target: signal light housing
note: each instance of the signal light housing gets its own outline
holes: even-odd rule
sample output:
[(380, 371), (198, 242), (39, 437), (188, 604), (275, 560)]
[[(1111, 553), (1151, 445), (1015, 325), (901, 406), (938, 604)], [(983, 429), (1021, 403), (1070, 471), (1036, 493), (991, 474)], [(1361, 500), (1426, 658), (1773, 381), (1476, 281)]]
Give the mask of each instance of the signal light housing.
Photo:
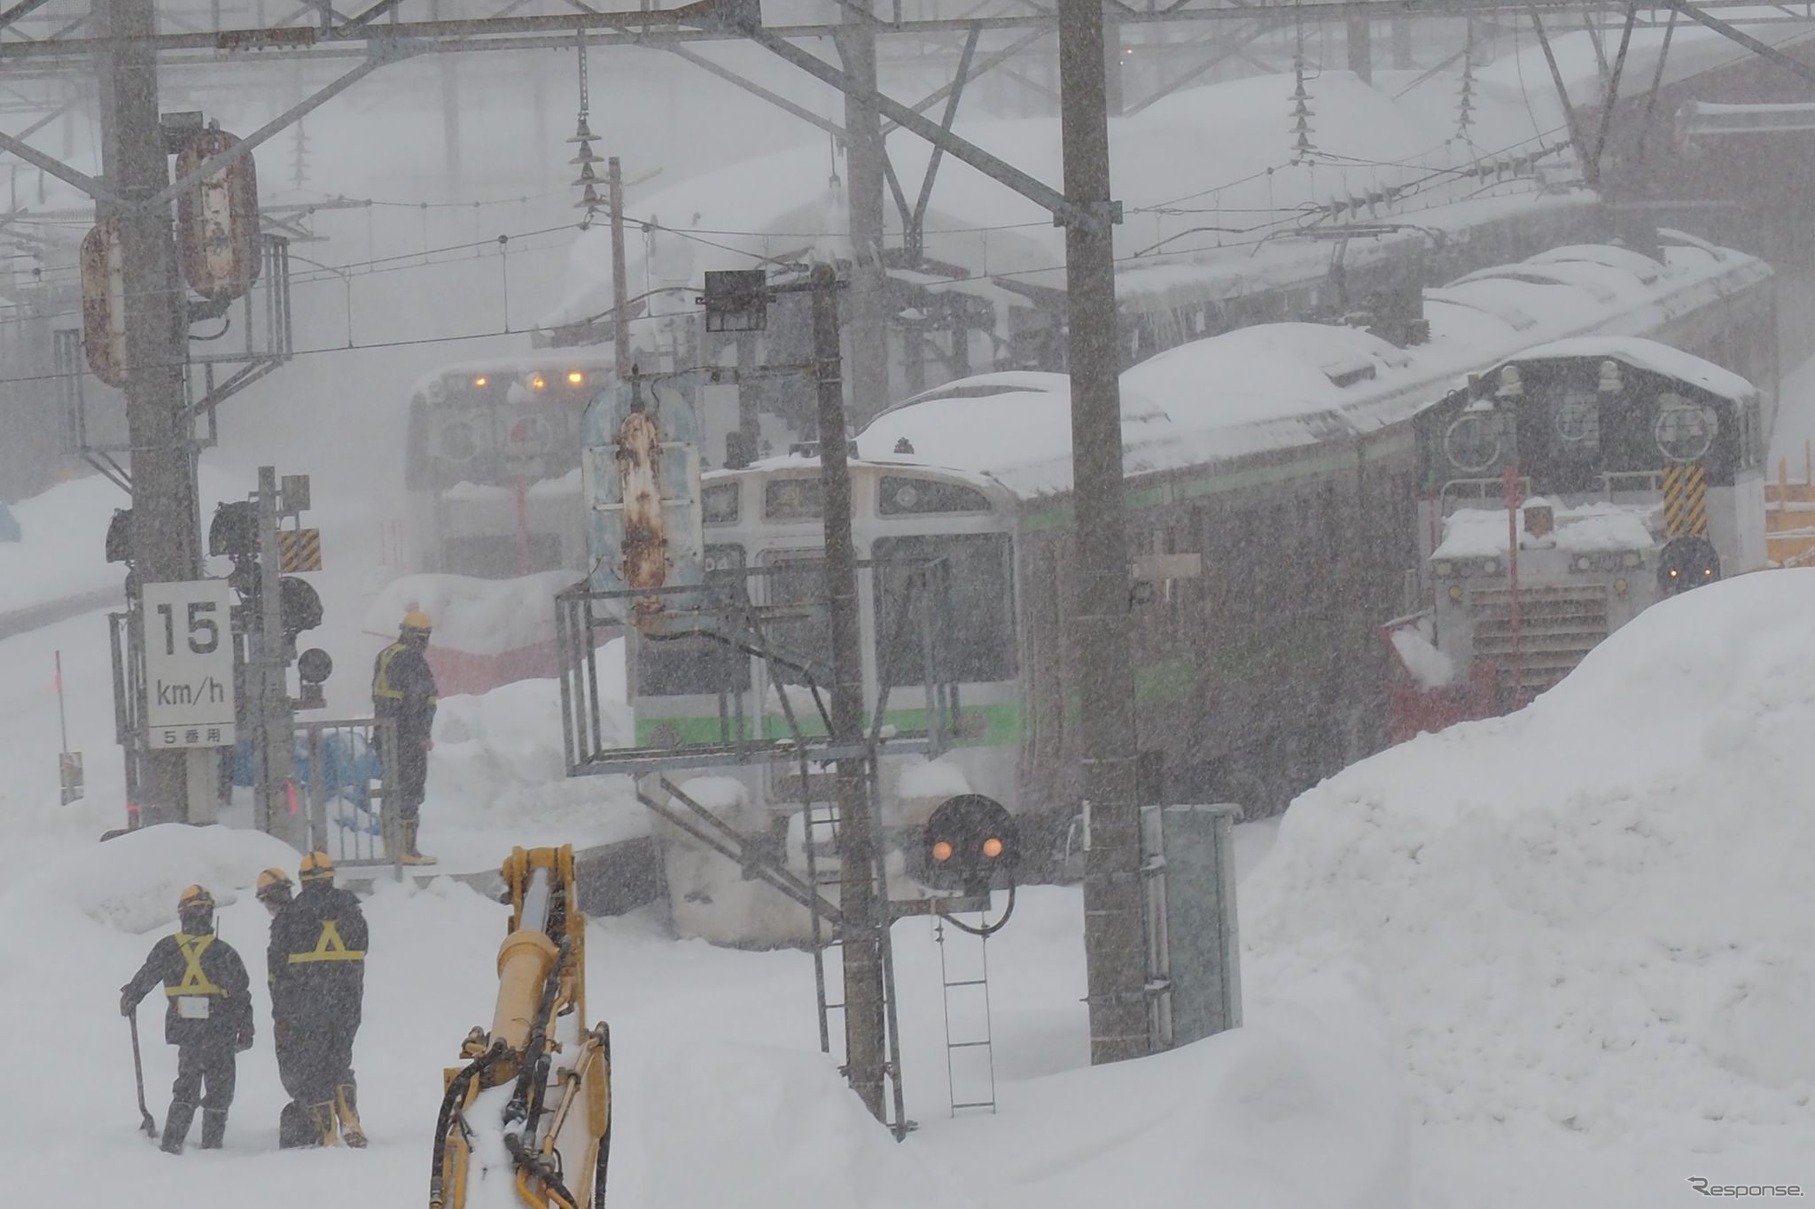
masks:
[(1000, 803), (979, 794), (967, 794), (949, 799), (935, 809), (924, 828), (921, 856), (922, 881), (931, 888), (958, 891), (968, 896), (986, 895), (998, 873), (1012, 873), (1019, 859), (1018, 829), (1012, 816)]

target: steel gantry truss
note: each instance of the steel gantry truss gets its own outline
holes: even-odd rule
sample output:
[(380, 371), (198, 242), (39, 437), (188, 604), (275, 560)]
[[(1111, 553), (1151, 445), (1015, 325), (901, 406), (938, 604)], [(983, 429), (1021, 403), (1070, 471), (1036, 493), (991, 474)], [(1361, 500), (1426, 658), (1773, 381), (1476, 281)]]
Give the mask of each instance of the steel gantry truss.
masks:
[[(327, 2), (304, 4), (268, 24), (232, 27), (218, 2), (212, 9), (213, 28), (167, 17), (167, 29), (130, 41), (137, 49), (154, 48), (163, 63), (203, 65), (291, 59), (359, 58), (361, 62), (222, 153), (135, 207), (160, 206), (235, 156), (245, 154), (384, 66), (420, 55), (572, 46), (582, 33), (592, 46), (631, 45), (660, 48), (845, 141), (846, 129), (689, 48), (693, 42), (751, 42), (881, 114), (883, 136), (902, 128), (932, 143), (937, 152), (912, 201), (884, 158), (883, 170), (914, 252), (940, 154), (962, 160), (1041, 205), (1061, 223), (1102, 221), (1073, 207), (1060, 192), (952, 133), (958, 100), (968, 82), (1056, 33), (1058, 15), (1039, 0), (1007, 0), (1006, 10), (988, 15), (904, 17), (900, 0), (890, 0), (887, 15), (841, 0), (838, 23), (763, 24), (758, 0), (700, 0), (675, 7), (609, 11), (578, 0), (512, 0), (489, 15), (440, 19), (438, 0), (380, 0), (355, 12), (343, 13)], [(1684, 16), (1813, 81), (1815, 70), (1715, 16), (1711, 10), (1743, 9), (1749, 25), (1760, 19), (1760, 8), (1743, 0), (1653, 0), (1645, 5), (1574, 0), (1315, 0), (1304, 3), (1241, 3), (1237, 0), (1148, 0), (1146, 6), (1103, 0), (1104, 21), (1109, 28), (1234, 23), (1240, 27), (1202, 44), (1202, 56), (1125, 109), (1132, 113), (1192, 82), (1269, 33), (1305, 23), (1470, 16), (1540, 23), (1542, 14), (1622, 28), (1622, 45), (1633, 28)], [(877, 91), (873, 72), (858, 76), (805, 49), (801, 41), (848, 35), (854, 23), (872, 35), (963, 36), (954, 80), (908, 105)], [(120, 40), (92, 32), (93, 12), (70, 16), (58, 0), (19, 0), (0, 12), (0, 62), (15, 79), (23, 69), (63, 70), (121, 46)], [(69, 105), (67, 101), (14, 136), (0, 132), (0, 148), (104, 203), (121, 204), (107, 186), (25, 141)], [(1766, 9), (1778, 19), (1815, 19), (1815, 4)], [(1001, 46), (979, 54), (979, 39), (998, 30), (1015, 35)], [(923, 115), (943, 101), (946, 109), (937, 123)]]

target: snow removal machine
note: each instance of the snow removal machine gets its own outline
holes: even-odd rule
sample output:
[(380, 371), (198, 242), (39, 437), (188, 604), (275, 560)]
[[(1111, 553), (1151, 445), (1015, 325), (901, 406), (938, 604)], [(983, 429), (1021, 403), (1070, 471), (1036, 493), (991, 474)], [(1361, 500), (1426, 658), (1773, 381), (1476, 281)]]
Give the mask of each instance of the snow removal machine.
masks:
[(491, 1029), (473, 1028), (460, 1051), (466, 1065), (445, 1070), (445, 1091), (435, 1128), (429, 1209), (603, 1209), (611, 1122), (609, 1030), (604, 1023), (585, 1027), (584, 917), (579, 910), (572, 846), (556, 848), (515, 849), (500, 869), (512, 917), (497, 959), (499, 987)]

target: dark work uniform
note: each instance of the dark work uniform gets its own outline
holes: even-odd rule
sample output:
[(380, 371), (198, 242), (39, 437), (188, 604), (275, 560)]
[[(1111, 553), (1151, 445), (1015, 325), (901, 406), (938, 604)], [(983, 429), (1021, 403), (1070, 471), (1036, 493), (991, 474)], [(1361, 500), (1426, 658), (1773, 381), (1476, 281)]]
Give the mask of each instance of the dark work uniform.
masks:
[(387, 801), (397, 804), (401, 821), (415, 823), (424, 797), (427, 766), (426, 742), (430, 738), (438, 701), (436, 685), (424, 651), (427, 642), (401, 638), (382, 651), (375, 660), (372, 691), (375, 717), (395, 723), (397, 753), (380, 750), (385, 765)]
[(296, 898), (273, 920), (268, 954), (274, 1021), (283, 1038), (279, 1045), (280, 1074), (287, 1090), (298, 1103), (307, 1106), (332, 1103), (343, 1086), (351, 1096), (355, 1078), (350, 1064), (354, 1039), (361, 1022), (364, 964), (368, 940), (367, 926), (355, 895), (325, 881), (305, 883)]
[(196, 935), (180, 933), (159, 939), (133, 979), (122, 989), (123, 1006), (137, 1004), (152, 987), (162, 982), (168, 1001), (165, 1026), (165, 1041), (178, 1047), (178, 1069), (166, 1135), (180, 1145), (198, 1104), (205, 1112), (204, 1142), (224, 1128), (226, 1113), (235, 1096), (236, 1052), (250, 1047), (255, 1032), (247, 971), (236, 950), (207, 931)]

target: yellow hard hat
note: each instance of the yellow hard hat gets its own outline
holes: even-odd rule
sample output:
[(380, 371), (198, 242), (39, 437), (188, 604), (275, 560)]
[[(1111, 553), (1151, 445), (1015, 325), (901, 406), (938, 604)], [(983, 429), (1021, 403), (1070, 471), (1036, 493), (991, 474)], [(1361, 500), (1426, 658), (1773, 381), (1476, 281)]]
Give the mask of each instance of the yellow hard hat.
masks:
[(418, 610), (411, 610), (404, 615), (400, 627), (405, 630), (418, 630), (426, 632), (432, 629), (432, 623), (427, 614)]
[(197, 911), (214, 911), (215, 901), (209, 891), (201, 885), (190, 885), (180, 893), (178, 907), (179, 915)]
[(292, 883), (287, 873), (282, 868), (272, 867), (261, 872), (258, 876), (256, 884), (256, 896), (262, 901), (268, 901), (274, 898), (287, 899), (291, 892)]
[(332, 879), (334, 872), (333, 862), (326, 852), (317, 850), (306, 855), (302, 860), (299, 871), (300, 878), (304, 883), (320, 880)]

